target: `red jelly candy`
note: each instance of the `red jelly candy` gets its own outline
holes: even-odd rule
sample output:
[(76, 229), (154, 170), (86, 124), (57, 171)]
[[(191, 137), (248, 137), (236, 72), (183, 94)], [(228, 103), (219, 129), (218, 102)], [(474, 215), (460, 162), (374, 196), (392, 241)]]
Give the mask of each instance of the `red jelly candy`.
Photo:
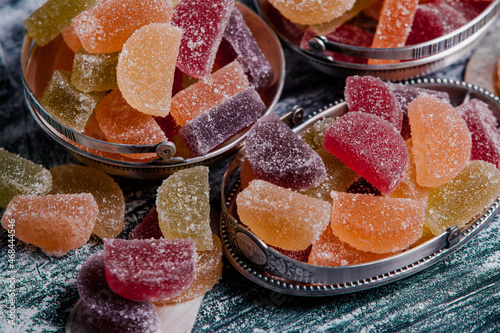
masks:
[(118, 294), (128, 299), (138, 301), (156, 301), (165, 300), (178, 295), (190, 286), (194, 278), (197, 257), (195, 243), (190, 237), (183, 239), (138, 239), (134, 240), (108, 239), (104, 241), (104, 252), (106, 272), (106, 279), (111, 289)]
[(389, 193), (396, 188), (401, 181), (408, 161), (407, 149), (404, 141), (400, 134), (393, 125), (379, 117), (369, 113), (361, 112), (349, 112), (335, 121), (326, 131), (324, 141), (324, 148), (337, 157), (355, 172), (375, 187), (384, 195)]
[(156, 207), (153, 208), (143, 219), (132, 231), (129, 235), (128, 239), (148, 239), (152, 238), (155, 239), (160, 239), (164, 237), (159, 226), (158, 217), (158, 213)]

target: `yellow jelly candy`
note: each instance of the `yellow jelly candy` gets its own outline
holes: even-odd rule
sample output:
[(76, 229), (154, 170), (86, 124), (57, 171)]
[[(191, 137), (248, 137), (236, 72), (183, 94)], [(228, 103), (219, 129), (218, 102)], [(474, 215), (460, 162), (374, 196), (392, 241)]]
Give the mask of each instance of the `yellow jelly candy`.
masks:
[(307, 1), (301, 0), (268, 0), (272, 5), (281, 12), (282, 15), (291, 21), (295, 23), (308, 25), (313, 24), (317, 24), (327, 22), (342, 15), (347, 11), (351, 9), (356, 1), (354, 0), (311, 0)]

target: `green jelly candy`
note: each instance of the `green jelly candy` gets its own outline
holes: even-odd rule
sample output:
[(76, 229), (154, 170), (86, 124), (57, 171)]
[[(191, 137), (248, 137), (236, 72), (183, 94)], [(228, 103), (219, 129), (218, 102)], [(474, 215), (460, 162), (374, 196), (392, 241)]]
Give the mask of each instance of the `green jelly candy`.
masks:
[(88, 93), (94, 91), (105, 91), (118, 89), (118, 86), (116, 76), (116, 68), (118, 61), (119, 52), (98, 54), (89, 53), (83, 49), (76, 52), (73, 65), (73, 72), (71, 78), (71, 83), (80, 91)]
[(426, 204), (425, 219), (425, 223), (433, 234), (437, 235), (443, 232), (450, 226), (455, 225), (461, 228), (470, 222), (475, 216), (479, 214), (500, 195), (500, 172), (494, 165), (487, 162), (477, 160), (469, 162), (461, 172), (452, 180), (438, 187), (430, 189)]
[(323, 147), (323, 143), (324, 137), (326, 131), (335, 120), (337, 118), (326, 118), (318, 121), (314, 123), (314, 124), (301, 134), (301, 138), (310, 146), (315, 150), (319, 148)]
[(29, 36), (33, 38), (36, 42), (38, 44), (42, 46), (46, 44), (56, 37), (59, 33), (70, 25), (73, 18), (82, 12), (91, 8), (98, 4), (101, 0), (80, 0), (76, 1), (72, 0), (49, 0), (36, 10), (27, 18), (23, 22)]
[(52, 185), (52, 177), (49, 171), (41, 166), (34, 163), (29, 160), (7, 151), (4, 148), (0, 148), (0, 206), (6, 208), (11, 199), (18, 195), (44, 195), (50, 192)]
[(49, 83), (42, 96), (41, 103), (49, 114), (55, 119), (63, 125), (73, 129), (79, 132), (83, 130), (87, 122), (95, 107), (105, 94), (105, 92), (100, 92), (84, 93), (76, 89), (71, 83), (71, 72), (59, 70), (55, 71)]
[(197, 251), (204, 251), (213, 249), (213, 242), (210, 224), (209, 183), (209, 168), (202, 165), (187, 169), (178, 171), (165, 180), (158, 190), (156, 201), (160, 228), (165, 238), (169, 239), (180, 238), (193, 238), (196, 244)]

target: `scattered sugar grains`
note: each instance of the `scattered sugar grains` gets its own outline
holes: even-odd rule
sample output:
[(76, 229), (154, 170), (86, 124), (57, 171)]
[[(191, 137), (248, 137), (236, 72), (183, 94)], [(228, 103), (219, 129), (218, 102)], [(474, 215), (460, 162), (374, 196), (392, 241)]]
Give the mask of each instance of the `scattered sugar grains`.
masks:
[(452, 225), (456, 225), (462, 227), (469, 223), (473, 217), (480, 213), (500, 195), (500, 172), (493, 164), (483, 161), (470, 161), (460, 173), (455, 178), (443, 185), (430, 189), (429, 195), (426, 204), (425, 223), (434, 235), (438, 235)]
[(47, 87), (44, 92), (40, 101), (44, 108), (52, 117), (63, 125), (73, 129), (79, 132), (83, 131), (84, 128), (95, 107), (105, 94), (104, 92), (97, 92), (85, 93), (80, 91), (73, 86), (71, 82), (71, 72), (59, 70), (54, 72), (52, 77)]
[(36, 195), (41, 196), (49, 193), (52, 187), (52, 176), (48, 170), (41, 166), (36, 164), (29, 160), (9, 152), (3, 148), (0, 148), (0, 207), (6, 208), (11, 199), (18, 195)]
[(347, 11), (351, 9), (356, 1), (354, 0), (312, 0), (308, 1), (300, 0), (269, 0), (270, 3), (281, 12), (281, 14), (291, 21), (295, 23), (307, 25), (323, 23), (334, 19), (342, 15)]
[(465, 121), (452, 105), (426, 93), (421, 93), (408, 107), (408, 115), (411, 129), (413, 144), (413, 151), (416, 167), (417, 183), (422, 186), (432, 187), (439, 186), (451, 180), (465, 167), (471, 156), (471, 135)]
[(117, 79), (118, 85), (124, 97), (131, 106), (144, 113), (156, 116), (164, 117), (169, 114), (174, 76), (179, 47), (182, 35), (182, 30), (167, 23), (152, 23), (137, 30), (125, 43), (118, 59), (117, 72)]
[(424, 202), (417, 200), (394, 198), (361, 194), (356, 194), (337, 192), (332, 192), (331, 226), (333, 233), (342, 241), (362, 251), (378, 253), (392, 253), (400, 251), (417, 241), (422, 234), (424, 219)]
[(137, 0), (106, 0), (90, 10), (84, 12), (73, 19), (72, 24), (85, 50), (91, 53), (109, 53), (120, 51), (127, 40), (136, 30), (146, 25), (153, 23), (168, 23), (172, 15), (172, 3), (168, 0), (151, 0), (147, 1)]
[(104, 251), (106, 279), (111, 289), (119, 295), (128, 299), (136, 301), (162, 301), (179, 295), (190, 286), (194, 279), (197, 256), (194, 240), (190, 238), (178, 239), (166, 239), (138, 239), (134, 240), (108, 239), (104, 241)]
[(276, 114), (270, 113), (260, 118), (252, 127), (248, 133), (246, 141), (246, 151), (253, 171), (256, 178), (271, 182), (271, 183), (294, 190), (306, 190), (316, 186), (323, 182), (326, 177), (326, 172), (324, 163), (319, 155), (306, 143), (281, 121)]
[(87, 52), (83, 49), (79, 49), (75, 54), (72, 74), (71, 79), (71, 83), (79, 90), (83, 92), (100, 91), (105, 91), (118, 89), (116, 78), (116, 65), (117, 67), (119, 53), (118, 52), (106, 54), (92, 54)]
[(263, 241), (271, 245), (286, 250), (297, 251), (305, 249), (318, 239), (329, 223), (331, 207), (329, 203), (273, 184), (262, 180), (253, 180), (246, 189), (239, 193), (236, 199), (237, 212), (241, 222), (249, 227), (252, 232)]
[(83, 0), (79, 1), (67, 0), (49, 0), (36, 10), (27, 18), (23, 22), (29, 36), (33, 38), (37, 43), (42, 46), (48, 43), (67, 27), (71, 24), (71, 20), (80, 13), (93, 7), (101, 1), (99, 0)]
[(15, 221), (15, 234), (16, 238), (39, 247), (46, 254), (60, 257), (71, 250), (84, 245), (89, 239), (99, 212), (98, 206), (92, 195), (88, 193), (81, 194), (61, 194), (38, 197), (31, 195), (22, 195), (14, 197), (8, 205), (2, 217), (1, 222), (5, 229), (10, 221)]
[(218, 105), (229, 98), (243, 91), (249, 87), (249, 81), (238, 61), (234, 61), (227, 65), (177, 93), (172, 99), (170, 113), (174, 118), (177, 124), (181, 126), (185, 125), (191, 120), (209, 110), (209, 109)]
[(364, 178), (384, 195), (388, 194), (394, 190), (400, 183), (407, 165), (408, 157), (406, 145), (398, 130), (392, 124), (381, 118), (372, 114), (364, 112), (350, 112), (340, 117), (330, 126), (325, 135), (324, 148), (337, 157), (360, 176)]
[(336, 118), (331, 117), (327, 118), (317, 121), (313, 125), (309, 127), (301, 134), (301, 138), (309, 145), (315, 150), (323, 147), (324, 136), (326, 131), (335, 120)]
[(252, 124), (262, 116), (267, 108), (260, 96), (252, 85), (242, 92), (235, 95), (229, 98), (220, 104), (210, 109), (189, 122), (181, 128), (179, 133), (187, 147), (194, 156), (198, 156), (205, 155), (231, 137)]
[(59, 193), (63, 194), (91, 193), (99, 207), (99, 214), (92, 232), (102, 239), (115, 237), (124, 229), (125, 201), (123, 192), (117, 183), (108, 175), (96, 169), (84, 166), (71, 164), (57, 166), (50, 169), (53, 179), (53, 187), (51, 193), (54, 194)]
[(81, 309), (88, 321), (102, 332), (117, 333), (127, 332), (134, 333), (145, 332), (157, 332), (160, 327), (160, 321), (154, 305), (150, 302), (138, 302), (126, 299), (113, 292), (108, 285), (106, 278), (104, 254), (101, 251), (88, 258), (82, 266), (78, 275), (77, 285), (81, 303)]
[(209, 171), (208, 167), (202, 166), (195, 167), (178, 171), (164, 180), (158, 191), (156, 199), (156, 203), (159, 219), (160, 228), (165, 238), (169, 239), (190, 237), (195, 240), (197, 251), (211, 250), (213, 247), (212, 233), (210, 225), (209, 182)]
[(184, 73), (196, 78), (203, 78), (211, 72), (215, 59), (218, 48), (220, 44), (232, 10), (234, 6), (234, 0), (182, 0), (175, 6), (172, 20), (172, 24), (182, 30), (182, 39), (179, 51), (179, 56), (177, 62), (177, 67)]

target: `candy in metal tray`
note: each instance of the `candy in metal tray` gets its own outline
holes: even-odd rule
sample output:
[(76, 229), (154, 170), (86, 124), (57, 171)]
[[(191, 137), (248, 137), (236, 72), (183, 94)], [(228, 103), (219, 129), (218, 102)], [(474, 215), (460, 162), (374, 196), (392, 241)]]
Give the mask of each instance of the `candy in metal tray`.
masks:
[[(236, 197), (241, 189), (239, 176), (242, 163), (247, 157), (243, 147), (230, 164), (224, 176), (221, 193), (222, 197), (222, 211), (220, 227), (224, 253), (231, 263), (243, 276), (256, 283), (269, 289), (287, 294), (310, 296), (324, 296), (348, 293), (367, 289), (392, 282), (416, 273), (439, 262), (463, 246), (491, 222), (500, 211), (500, 196), (478, 216), (461, 229), (456, 226), (451, 227), (441, 234), (415, 247), (408, 249), (401, 253), (381, 260), (350, 266), (331, 267), (312, 265), (289, 258), (264, 243), (247, 228), (238, 221), (236, 211)], [(449, 93), (451, 104), (456, 106), (471, 98), (477, 98), (487, 103), (497, 118), (500, 118), (500, 101), (498, 97), (480, 87), (455, 80), (437, 79), (424, 79), (405, 83), (429, 89), (444, 91)], [(296, 133), (301, 133), (320, 119), (339, 116), (347, 112), (346, 102), (339, 102), (311, 116), (307, 121), (303, 121), (301, 109), (296, 107), (282, 120), (293, 126)]]
[[(58, 122), (45, 111), (39, 100), (52, 74), (49, 70), (62, 40), (53, 42), (43, 47), (37, 46), (32, 39), (26, 37), (21, 50), (22, 77), (25, 99), (32, 115), (38, 124), (52, 139), (65, 148), (76, 158), (82, 162), (110, 174), (143, 179), (161, 179), (178, 170), (198, 165), (210, 165), (228, 156), (241, 146), (248, 129), (236, 134), (214, 150), (202, 156), (189, 158), (175, 156), (177, 147), (173, 142), (168, 141), (153, 145), (136, 145), (118, 144), (101, 141), (82, 134), (67, 127)], [(275, 34), (258, 15), (241, 3), (235, 2), (265, 56), (271, 65), (274, 75), (274, 79), (270, 86), (260, 92), (261, 97), (267, 108), (266, 113), (272, 112), (280, 97), (284, 85), (285, 65), (283, 52), (279, 41)], [(156, 153), (158, 158), (148, 163), (144, 163), (115, 159), (98, 155), (85, 150), (81, 146), (102, 152), (114, 154), (129, 154)]]

